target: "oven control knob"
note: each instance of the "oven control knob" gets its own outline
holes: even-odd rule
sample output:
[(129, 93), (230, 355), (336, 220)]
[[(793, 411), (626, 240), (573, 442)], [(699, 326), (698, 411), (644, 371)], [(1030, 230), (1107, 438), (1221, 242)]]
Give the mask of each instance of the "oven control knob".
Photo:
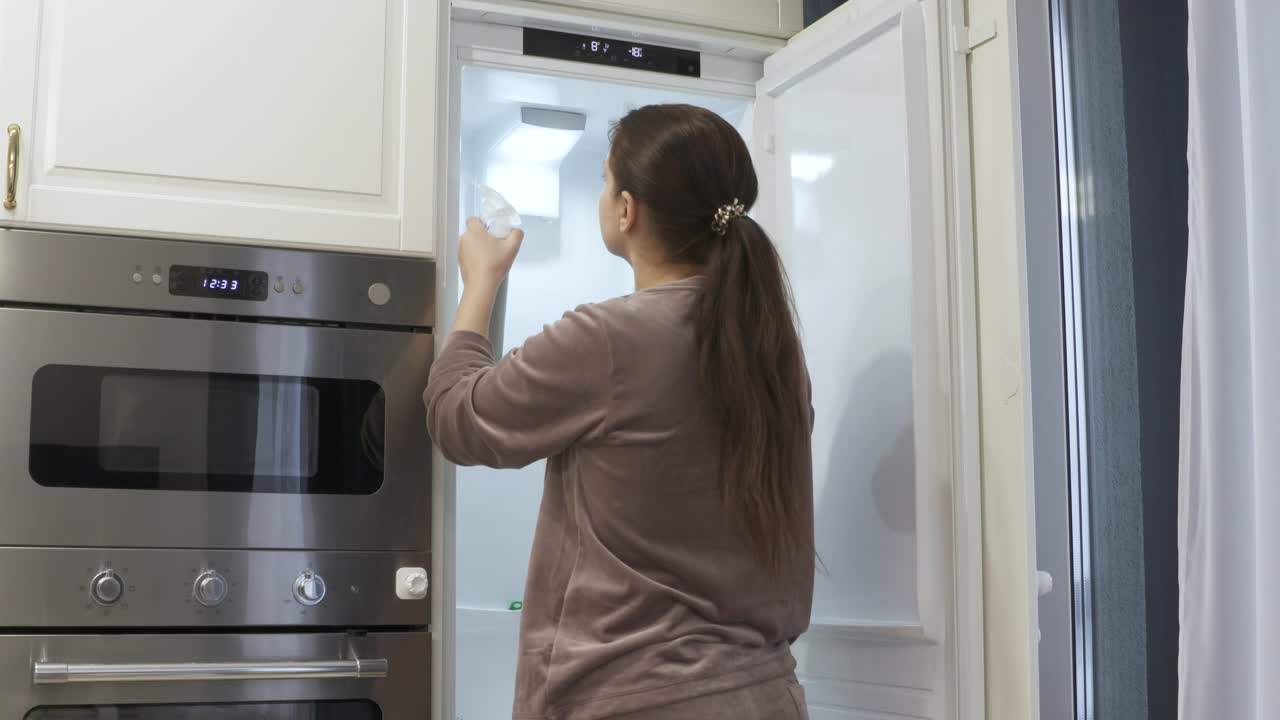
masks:
[(200, 574), (196, 579), (193, 585), (193, 595), (195, 600), (202, 605), (209, 607), (217, 606), (225, 600), (228, 587), (226, 579), (216, 571), (208, 570)]
[(123, 580), (112, 570), (105, 570), (95, 575), (90, 584), (90, 590), (93, 600), (102, 605), (112, 605), (120, 600), (124, 592)]
[(296, 600), (302, 605), (313, 606), (319, 603), (324, 599), (326, 591), (326, 584), (321, 576), (308, 570), (300, 574), (294, 582), (293, 593)]

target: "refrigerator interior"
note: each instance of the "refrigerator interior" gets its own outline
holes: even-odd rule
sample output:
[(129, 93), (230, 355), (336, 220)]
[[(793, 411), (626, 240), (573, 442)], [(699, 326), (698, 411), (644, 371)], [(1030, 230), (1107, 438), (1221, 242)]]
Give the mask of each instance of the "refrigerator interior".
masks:
[[(598, 208), (610, 123), (635, 107), (653, 103), (687, 103), (710, 108), (745, 132), (752, 100), (740, 97), (704, 96), (658, 87), (544, 75), (478, 66), (463, 66), (460, 87), (459, 225), (480, 210), (473, 184), (480, 181), (495, 187), (521, 214), (526, 238), (507, 285), (503, 346), (509, 351), (575, 306), (633, 292), (633, 277), (628, 264), (606, 252), (599, 233)], [(465, 719), (509, 716), (514, 688), (519, 612), (508, 608), (521, 597), (542, 488), (543, 462), (518, 470), (456, 468), (456, 715)], [(522, 107), (570, 112), (562, 118), (570, 130), (529, 127), (522, 121)]]

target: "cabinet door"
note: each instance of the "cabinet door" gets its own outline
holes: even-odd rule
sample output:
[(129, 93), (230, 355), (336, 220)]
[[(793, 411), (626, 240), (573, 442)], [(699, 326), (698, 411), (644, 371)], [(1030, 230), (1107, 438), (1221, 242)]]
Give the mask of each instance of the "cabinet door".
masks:
[[(6, 201), (0, 205), (0, 224), (20, 221), (25, 218), (27, 207), (27, 187), (30, 176), (30, 136), (34, 71), (34, 61), (37, 45), (35, 33), (37, 2), (1, 0), (0, 6), (0, 108), (0, 150), (4, 171), (0, 178), (0, 194)], [(11, 159), (14, 163), (12, 178), (9, 168)], [(11, 194), (13, 199), (12, 208), (7, 201)]]
[(777, 244), (790, 278), (812, 381), (816, 420), (813, 438), (817, 548), (820, 560), (811, 628), (794, 647), (814, 720), (882, 717), (961, 718), (961, 692), (982, 693), (982, 683), (962, 688), (957, 667), (982, 653), (958, 627), (957, 617), (981, 617), (981, 583), (954, 578), (979, 566), (977, 518), (962, 512), (960, 500), (978, 481), (962, 460), (977, 438), (960, 426), (960, 365), (950, 311), (952, 250), (946, 219), (940, 40), (936, 0), (880, 0), (848, 4), (802, 32), (767, 61), (759, 87), (753, 138), (762, 182), (758, 216)]
[(392, 251), (432, 252), (439, 1), (398, 0), (301, 0), (204, 2), (200, 0), (4, 0), (0, 46), (15, 45), (32, 53), (16, 86), (0, 90), (3, 108), (29, 98), (29, 127), (25, 127), (25, 221), (34, 224)]

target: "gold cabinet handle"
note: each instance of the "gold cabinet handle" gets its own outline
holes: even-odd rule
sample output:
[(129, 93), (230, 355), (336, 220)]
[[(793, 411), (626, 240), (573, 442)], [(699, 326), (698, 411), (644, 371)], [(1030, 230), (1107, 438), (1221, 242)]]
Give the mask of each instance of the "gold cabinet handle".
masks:
[(4, 209), (12, 209), (16, 207), (16, 200), (19, 148), (20, 142), (20, 127), (15, 124), (10, 124), (7, 129), (8, 139), (8, 145), (6, 171), (6, 186), (3, 204)]

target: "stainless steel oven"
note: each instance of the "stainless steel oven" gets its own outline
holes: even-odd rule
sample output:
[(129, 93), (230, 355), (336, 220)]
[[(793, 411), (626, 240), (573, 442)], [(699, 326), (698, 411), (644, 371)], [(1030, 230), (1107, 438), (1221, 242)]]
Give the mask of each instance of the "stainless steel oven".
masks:
[(430, 448), (421, 398), (432, 357), (434, 264), (428, 260), (8, 229), (0, 234), (0, 579), (0, 718), (320, 718), (421, 717), (429, 678)]
[(426, 550), (431, 456), (421, 399), (432, 351), (433, 265), (428, 261), (275, 250), (223, 245), (3, 230), (0, 234), (0, 346), (4, 346), (0, 399), (0, 545), (385, 550)]

